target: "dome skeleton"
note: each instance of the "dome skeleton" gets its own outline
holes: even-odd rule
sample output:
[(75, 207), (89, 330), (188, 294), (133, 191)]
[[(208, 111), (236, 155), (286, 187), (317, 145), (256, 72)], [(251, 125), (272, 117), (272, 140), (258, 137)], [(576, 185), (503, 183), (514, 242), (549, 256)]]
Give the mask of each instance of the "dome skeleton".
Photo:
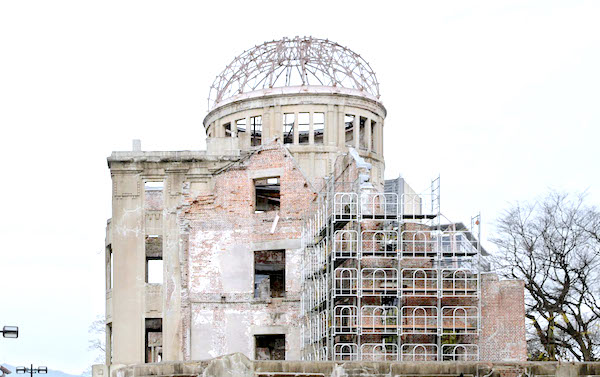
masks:
[(373, 71), (367, 62), (358, 54), (336, 43), (326, 40), (309, 37), (296, 37), (292, 39), (284, 39), (276, 41), (267, 42), (245, 51), (234, 59), (216, 78), (210, 89), (208, 102), (209, 110), (213, 109), (222, 101), (240, 94), (263, 89), (297, 86), (309, 86), (313, 85), (348, 88), (363, 91), (379, 99), (379, 84)]

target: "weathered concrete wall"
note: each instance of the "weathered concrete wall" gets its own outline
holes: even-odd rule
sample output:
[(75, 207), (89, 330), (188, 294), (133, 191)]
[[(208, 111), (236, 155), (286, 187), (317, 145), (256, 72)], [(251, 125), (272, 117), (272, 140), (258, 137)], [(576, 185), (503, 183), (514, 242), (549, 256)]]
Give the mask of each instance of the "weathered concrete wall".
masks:
[[(112, 369), (111, 377), (177, 376), (184, 377), (200, 376), (207, 377), (265, 377), (269, 376), (290, 377), (313, 377), (372, 376), (376, 377), (415, 376), (484, 376), (488, 377), (547, 376), (567, 377), (600, 375), (600, 362), (578, 363), (536, 362), (507, 363), (461, 362), (329, 362), (251, 361), (239, 353), (208, 360), (189, 362), (175, 362), (133, 365)], [(94, 373), (94, 377), (100, 377)]]
[(481, 279), (482, 283), (481, 292), (481, 312), (482, 321), (481, 334), (479, 338), (480, 359), (488, 361), (525, 361), (527, 357), (525, 326), (524, 287), (524, 282), (520, 280), (500, 280), (495, 273), (483, 273)]
[[(188, 236), (186, 266), (188, 273), (186, 295), (190, 314), (183, 322), (184, 332), (189, 334), (187, 341), (187, 357), (193, 359), (213, 357), (233, 352), (241, 352), (249, 357), (254, 358), (254, 335), (286, 334), (286, 359), (300, 359), (300, 344), (299, 309), (301, 261), (300, 244), (301, 217), (314, 195), (313, 190), (289, 153), (280, 144), (274, 143), (261, 149), (242, 162), (236, 163), (215, 176), (214, 192), (201, 195), (187, 195), (188, 204), (182, 208), (180, 221)], [(285, 298), (260, 299), (254, 297), (254, 252), (261, 250), (285, 250)], [(278, 211), (255, 213), (255, 198), (254, 179), (280, 177), (281, 204)]]

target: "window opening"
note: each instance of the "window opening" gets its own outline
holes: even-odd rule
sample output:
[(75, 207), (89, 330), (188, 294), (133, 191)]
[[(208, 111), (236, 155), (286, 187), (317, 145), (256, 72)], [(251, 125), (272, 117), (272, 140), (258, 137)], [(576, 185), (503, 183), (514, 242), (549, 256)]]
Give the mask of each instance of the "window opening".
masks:
[(317, 144), (323, 144), (324, 140), (325, 117), (325, 113), (313, 113), (313, 123), (314, 139), (314, 143)]
[(155, 284), (163, 284), (163, 265), (162, 242), (162, 236), (152, 235), (147, 235), (145, 241), (146, 263), (146, 283)]
[(270, 298), (276, 298), (285, 297), (285, 250), (269, 250), (265, 251), (255, 251), (254, 258), (254, 268), (255, 272), (254, 287), (254, 297), (263, 300)]
[(309, 142), (310, 124), (310, 113), (299, 113), (298, 116), (298, 126), (299, 140), (299, 144), (308, 144)]
[(262, 136), (262, 116), (256, 116), (250, 118), (251, 145), (253, 146), (257, 146), (261, 144)]
[(232, 137), (232, 134), (231, 123), (226, 123), (224, 126), (225, 133), (225, 137)]
[(354, 136), (354, 122), (355, 116), (346, 114), (344, 118), (345, 128), (345, 139), (346, 145), (353, 146)]
[(145, 363), (156, 363), (162, 361), (162, 318), (146, 318), (145, 321)]
[(246, 131), (246, 119), (241, 119), (236, 121), (236, 128), (238, 133), (245, 133)]
[(293, 144), (294, 140), (294, 132), (295, 114), (293, 113), (285, 113), (287, 114), (283, 114), (283, 136), (284, 144)]
[(361, 117), (360, 116), (359, 123), (359, 148), (363, 150), (367, 150), (367, 141), (366, 124), (367, 118)]
[(285, 334), (278, 334), (276, 335), (255, 335), (255, 360), (285, 360)]
[(267, 211), (275, 211), (280, 209), (280, 181), (279, 177), (274, 177), (270, 178), (254, 179), (255, 191), (255, 213), (259, 213)]
[(376, 144), (377, 146), (377, 141), (375, 137), (376, 133), (375, 134), (376, 122), (372, 121), (371, 122), (371, 151), (375, 152), (377, 151)]

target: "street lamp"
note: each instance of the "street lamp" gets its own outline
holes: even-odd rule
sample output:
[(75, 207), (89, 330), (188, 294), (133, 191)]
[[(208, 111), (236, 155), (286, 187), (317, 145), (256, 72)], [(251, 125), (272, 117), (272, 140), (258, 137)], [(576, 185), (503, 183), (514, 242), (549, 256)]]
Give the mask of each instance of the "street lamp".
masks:
[(33, 367), (32, 363), (30, 368), (29, 368), (22, 366), (17, 367), (16, 370), (17, 374), (20, 374), (29, 373), (31, 377), (33, 377), (33, 374), (36, 373), (42, 374), (46, 374), (48, 370), (46, 366), (41, 366), (37, 368), (33, 368)]
[(4, 326), (2, 330), (2, 334), (4, 338), (18, 338), (18, 333), (19, 331), (17, 326)]

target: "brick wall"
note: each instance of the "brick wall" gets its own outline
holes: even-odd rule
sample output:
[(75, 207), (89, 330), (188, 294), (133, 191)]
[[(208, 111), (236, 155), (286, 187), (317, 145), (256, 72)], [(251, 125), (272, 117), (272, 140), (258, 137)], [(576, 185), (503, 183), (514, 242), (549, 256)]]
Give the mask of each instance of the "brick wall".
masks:
[(497, 275), (493, 273), (482, 274), (481, 306), (482, 330), (479, 340), (480, 359), (486, 361), (526, 361), (527, 355), (525, 333), (524, 282), (517, 280), (504, 280), (500, 281)]

